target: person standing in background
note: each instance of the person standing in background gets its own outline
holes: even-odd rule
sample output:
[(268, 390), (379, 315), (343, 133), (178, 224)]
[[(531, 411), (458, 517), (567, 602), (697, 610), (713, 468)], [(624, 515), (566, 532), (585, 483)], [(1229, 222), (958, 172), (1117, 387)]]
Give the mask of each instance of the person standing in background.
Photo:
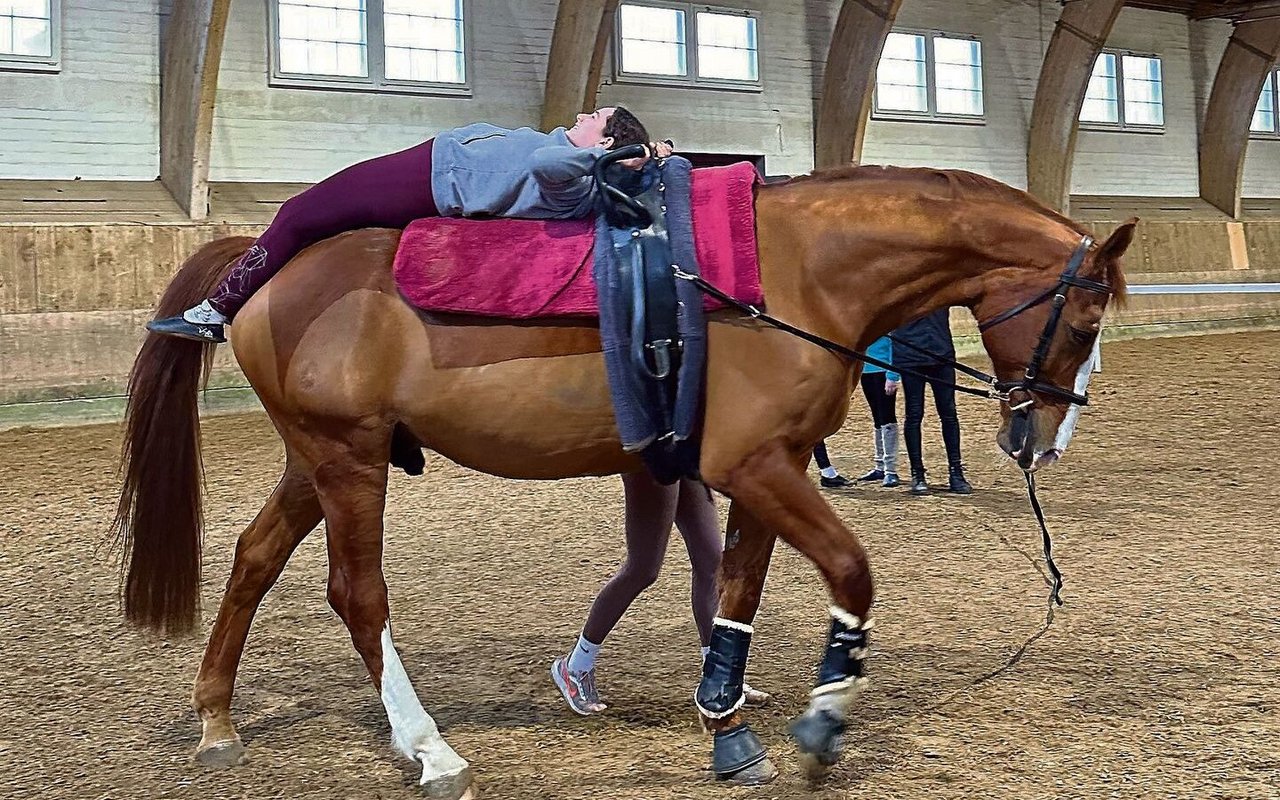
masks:
[[(860, 384), (872, 415), (874, 427), (874, 447), (875, 453), (873, 469), (857, 478), (857, 482), (881, 482), (884, 487), (897, 487), (900, 482), (897, 472), (898, 438), (898, 424), (896, 414), (896, 399), (900, 378), (899, 374), (869, 363), (864, 365), (860, 380)], [(867, 350), (867, 355), (892, 365), (894, 356), (892, 342), (887, 335), (874, 342)]]
[(921, 427), (924, 411), (924, 394), (926, 382), (931, 388), (940, 422), (949, 468), (949, 490), (957, 494), (970, 494), (973, 490), (965, 476), (961, 452), (960, 426), (956, 412), (954, 383), (956, 374), (953, 367), (914, 349), (925, 350), (941, 359), (955, 360), (955, 351), (950, 326), (949, 308), (942, 308), (903, 326), (892, 334), (897, 340), (913, 347), (902, 346), (894, 348), (894, 365), (904, 369), (902, 377), (905, 405), (904, 431), (912, 476), (910, 492), (916, 495), (928, 494), (930, 490), (923, 461)]

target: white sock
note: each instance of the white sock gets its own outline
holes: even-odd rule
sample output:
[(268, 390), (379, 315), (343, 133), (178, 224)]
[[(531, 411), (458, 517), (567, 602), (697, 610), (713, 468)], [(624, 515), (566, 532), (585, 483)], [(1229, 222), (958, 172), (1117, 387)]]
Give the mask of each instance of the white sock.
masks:
[(702, 646), (700, 649), (703, 663), (705, 663), (706, 658), (710, 651), (710, 646)]
[(568, 668), (571, 672), (582, 673), (591, 671), (594, 667), (601, 645), (589, 641), (581, 634), (573, 650), (568, 663)]
[(828, 467), (820, 470), (820, 476), (830, 479), (833, 479), (839, 476), (837, 469), (833, 467)]

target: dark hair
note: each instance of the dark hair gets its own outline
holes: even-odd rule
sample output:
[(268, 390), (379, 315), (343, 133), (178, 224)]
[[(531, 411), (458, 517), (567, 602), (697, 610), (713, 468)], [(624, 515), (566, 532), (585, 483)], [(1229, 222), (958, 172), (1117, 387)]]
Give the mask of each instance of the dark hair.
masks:
[(624, 107), (617, 106), (606, 124), (603, 132), (605, 137), (613, 137), (612, 150), (636, 144), (647, 144), (649, 140), (649, 135), (646, 129), (636, 116)]

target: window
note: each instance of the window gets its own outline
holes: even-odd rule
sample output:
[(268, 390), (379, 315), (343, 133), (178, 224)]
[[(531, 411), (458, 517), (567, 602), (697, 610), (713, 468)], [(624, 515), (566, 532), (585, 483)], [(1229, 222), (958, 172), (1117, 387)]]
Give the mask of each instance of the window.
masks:
[(1126, 53), (1118, 51), (1103, 51), (1095, 61), (1080, 114), (1079, 120), (1088, 127), (1128, 130), (1161, 130), (1164, 124), (1161, 61), (1157, 56)]
[(57, 71), (59, 58), (59, 0), (0, 0), (0, 68), (36, 71)]
[(1280, 70), (1274, 70), (1267, 74), (1259, 101), (1251, 121), (1250, 130), (1253, 135), (1259, 137), (1275, 136), (1280, 135), (1280, 121), (1277, 116), (1280, 105)]
[(467, 93), (464, 0), (273, 0), (273, 85), (284, 86), (433, 93)]
[(754, 12), (682, 3), (644, 3), (626, 2), (619, 5), (615, 35), (616, 75), (621, 80), (736, 88), (759, 88), (759, 19)]
[(981, 42), (975, 38), (937, 32), (891, 32), (886, 39), (877, 70), (874, 109), (876, 117), (895, 119), (937, 119), (963, 121), (982, 121), (984, 111)]

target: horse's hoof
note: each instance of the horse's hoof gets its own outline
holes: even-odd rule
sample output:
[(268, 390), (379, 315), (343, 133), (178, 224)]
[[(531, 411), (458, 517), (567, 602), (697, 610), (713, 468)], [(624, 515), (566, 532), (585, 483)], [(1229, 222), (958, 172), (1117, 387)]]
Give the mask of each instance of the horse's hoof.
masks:
[(238, 736), (232, 739), (219, 741), (209, 744), (202, 744), (198, 748), (196, 754), (196, 760), (204, 766), (219, 768), (238, 766), (245, 764), (247, 760), (245, 747)]
[(830, 773), (833, 767), (838, 760), (839, 752), (835, 753), (834, 756), (812, 754), (803, 752), (798, 752), (798, 760), (801, 771), (807, 780), (817, 782), (824, 780)]
[(804, 772), (812, 779), (821, 778), (833, 766), (837, 763), (843, 748), (844, 721), (828, 710), (810, 709), (790, 724), (789, 732), (797, 744), (799, 758)]
[(731, 775), (721, 776), (720, 780), (730, 784), (744, 786), (757, 786), (767, 784), (777, 777), (778, 773), (777, 769), (767, 757)]
[(424, 773), (420, 785), (425, 795), (432, 800), (474, 800), (476, 793), (472, 783), (472, 776), (469, 766), (464, 766), (460, 770), (431, 777)]

